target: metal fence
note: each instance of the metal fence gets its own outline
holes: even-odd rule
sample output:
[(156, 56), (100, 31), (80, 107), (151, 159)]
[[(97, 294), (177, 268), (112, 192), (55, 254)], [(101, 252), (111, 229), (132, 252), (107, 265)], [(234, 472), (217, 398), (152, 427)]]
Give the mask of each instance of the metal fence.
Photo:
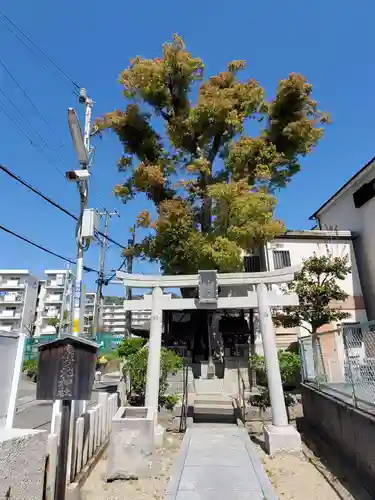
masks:
[[(45, 343), (56, 339), (58, 334), (49, 334), (35, 337), (31, 337), (27, 338), (25, 343), (24, 358), (26, 360), (36, 359), (38, 355), (39, 346)], [(123, 335), (119, 335), (105, 332), (98, 334), (95, 340), (99, 345), (98, 353), (102, 354), (116, 350), (119, 344), (123, 341), (124, 337)]]
[(322, 391), (365, 411), (375, 414), (375, 321), (366, 323), (346, 325), (336, 330), (310, 335), (299, 340), (302, 363), (302, 381), (314, 384)]

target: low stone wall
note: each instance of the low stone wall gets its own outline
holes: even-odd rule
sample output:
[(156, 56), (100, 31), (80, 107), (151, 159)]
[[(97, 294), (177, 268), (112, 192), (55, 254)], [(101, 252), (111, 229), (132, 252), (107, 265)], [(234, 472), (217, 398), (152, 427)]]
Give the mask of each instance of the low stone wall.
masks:
[(301, 384), (303, 409), (306, 422), (326, 441), (341, 452), (362, 477), (370, 491), (375, 491), (375, 416), (370, 415), (316, 389), (308, 384)]
[(0, 499), (29, 500), (37, 500), (42, 499), (47, 450), (47, 435), (46, 431), (29, 430), (19, 429), (0, 429)]

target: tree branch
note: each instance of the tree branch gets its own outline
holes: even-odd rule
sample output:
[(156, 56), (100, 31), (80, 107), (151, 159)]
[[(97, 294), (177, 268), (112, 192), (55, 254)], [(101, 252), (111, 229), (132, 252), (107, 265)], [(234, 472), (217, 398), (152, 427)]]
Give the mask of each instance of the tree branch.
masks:
[(304, 329), (311, 334), (312, 334), (312, 330), (311, 330), (305, 326), (301, 324), (299, 326)]
[(171, 115), (167, 113), (162, 110), (160, 110), (160, 114), (164, 120), (165, 120), (169, 123), (171, 121), (172, 117)]
[(211, 165), (211, 167), (219, 151), (221, 143), (223, 132), (221, 131), (215, 135), (213, 141), (212, 146), (208, 154), (208, 158), (207, 158)]

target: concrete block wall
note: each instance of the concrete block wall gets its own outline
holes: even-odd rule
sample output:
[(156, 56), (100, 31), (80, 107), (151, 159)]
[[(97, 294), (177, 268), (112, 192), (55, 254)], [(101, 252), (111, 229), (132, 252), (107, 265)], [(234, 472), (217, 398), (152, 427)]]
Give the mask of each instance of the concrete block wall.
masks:
[(370, 491), (375, 491), (375, 416), (368, 414), (317, 390), (307, 384), (301, 384), (304, 417), (308, 424), (325, 440), (342, 453), (362, 477)]
[(13, 500), (41, 500), (43, 497), (43, 490), (47, 450), (47, 432), (43, 431), (16, 429), (8, 429), (2, 428), (0, 432), (0, 498), (4, 499), (9, 498)]

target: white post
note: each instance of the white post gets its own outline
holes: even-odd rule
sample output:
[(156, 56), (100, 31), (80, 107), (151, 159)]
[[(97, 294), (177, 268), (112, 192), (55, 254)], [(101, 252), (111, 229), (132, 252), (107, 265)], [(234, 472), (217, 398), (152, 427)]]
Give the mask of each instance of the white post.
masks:
[(150, 330), (148, 361), (147, 372), (145, 405), (153, 408), (154, 414), (157, 417), (158, 409), (159, 385), (160, 371), (161, 342), (162, 338), (162, 302), (163, 292), (160, 287), (157, 286), (153, 288), (152, 295), (152, 306)]
[(276, 340), (270, 308), (268, 304), (267, 292), (267, 286), (263, 283), (257, 284), (257, 291), (260, 327), (262, 336), (264, 353), (267, 372), (268, 385), (272, 411), (272, 423), (276, 426), (283, 426), (288, 425), (288, 420), (286, 410), (283, 390), (277, 353)]
[(345, 352), (343, 334), (344, 336), (343, 329), (341, 328), (334, 333), (335, 337), (336, 350), (337, 354), (337, 361), (339, 369), (339, 376), (338, 380), (331, 380), (334, 382), (345, 382)]
[(266, 285), (260, 282), (257, 286), (257, 294), (258, 302), (260, 327), (262, 336), (264, 353), (267, 372), (268, 387), (272, 412), (272, 425), (264, 426), (264, 432), (265, 442), (268, 453), (273, 455), (278, 452), (301, 452), (301, 438), (299, 434), (293, 426), (288, 425), (288, 421), (278, 359), (276, 341), (271, 312), (268, 301), (268, 293)]
[(24, 352), (24, 348), (26, 336), (22, 333), (20, 333), (17, 340), (17, 349), (13, 369), (13, 373), (10, 391), (10, 394), (6, 418), (5, 427), (8, 428), (12, 428), (16, 407), (18, 388), (20, 376), (22, 369), (22, 365)]

